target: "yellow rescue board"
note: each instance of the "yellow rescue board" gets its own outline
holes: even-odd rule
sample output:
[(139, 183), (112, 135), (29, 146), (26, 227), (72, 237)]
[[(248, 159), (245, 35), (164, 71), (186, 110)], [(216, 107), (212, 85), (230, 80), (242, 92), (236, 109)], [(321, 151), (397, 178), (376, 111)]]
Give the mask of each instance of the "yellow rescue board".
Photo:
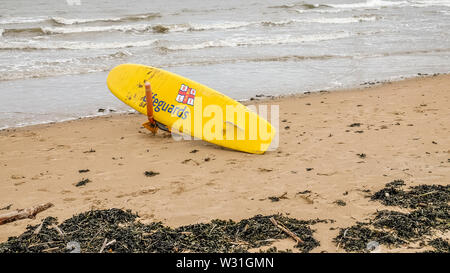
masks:
[(153, 103), (154, 119), (159, 122), (186, 135), (192, 136), (227, 148), (250, 153), (262, 154), (268, 149), (276, 133), (272, 125), (242, 104), (206, 86), (186, 78), (164, 70), (148, 66), (135, 64), (122, 64), (112, 69), (107, 78), (107, 86), (116, 97), (142, 114), (147, 114), (147, 100), (144, 85), (145, 81), (150, 82), (153, 94)]

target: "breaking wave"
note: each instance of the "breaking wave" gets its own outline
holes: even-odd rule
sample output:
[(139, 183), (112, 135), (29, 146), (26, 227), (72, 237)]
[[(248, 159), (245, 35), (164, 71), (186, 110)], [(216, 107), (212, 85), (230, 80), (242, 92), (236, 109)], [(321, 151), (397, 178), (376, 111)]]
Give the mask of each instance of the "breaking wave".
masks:
[(113, 18), (107, 18), (79, 19), (77, 18), (71, 19), (59, 17), (51, 17), (52, 21), (58, 24), (66, 25), (83, 24), (89, 23), (106, 22), (122, 22), (135, 21), (152, 19), (161, 17), (162, 16), (158, 13), (148, 13), (144, 14), (139, 14)]
[(155, 24), (157, 25), (149, 24), (113, 25), (104, 26), (50, 27), (11, 28), (0, 30), (0, 36), (21, 35), (31, 34), (40, 35), (70, 34), (77, 33), (104, 32), (118, 31), (123, 32), (152, 32), (156, 33), (179, 32), (199, 31), (220, 30), (228, 30), (242, 28), (254, 25), (271, 26), (281, 26), (296, 23), (309, 23), (332, 24), (343, 24), (373, 21), (377, 20), (380, 17), (372, 16), (355, 16), (353, 17), (323, 18), (297, 19), (293, 19), (281, 21), (244, 22), (225, 22), (210, 24), (179, 24), (167, 25)]
[(318, 41), (331, 40), (345, 38), (352, 36), (347, 32), (340, 32), (342, 33), (324, 34), (317, 34), (297, 36), (283, 35), (275, 36), (271, 38), (265, 37), (243, 37), (202, 42), (195, 44), (185, 44), (175, 45), (164, 47), (168, 50), (191, 50), (207, 48), (214, 47), (235, 47), (244, 46), (267, 45), (287, 44), (296, 43), (311, 42)]
[(381, 18), (374, 15), (372, 16), (365, 16), (343, 17), (334, 17), (336, 18), (330, 17), (319, 18), (299, 19), (295, 19), (280, 21), (270, 21), (262, 22), (261, 24), (265, 26), (279, 26), (291, 24), (296, 23), (309, 23), (332, 24), (342, 24), (355, 23), (372, 21), (379, 20), (377, 19)]
[(409, 4), (409, 2), (407, 1), (393, 1), (373, 0), (367, 0), (369, 1), (353, 3), (345, 4), (328, 4), (330, 7), (344, 9), (352, 9), (371, 8), (380, 8), (385, 7), (400, 6)]
[(351, 3), (345, 4), (326, 4), (332, 8), (345, 9), (376, 9), (388, 7), (402, 7), (406, 6), (417, 7), (442, 6), (450, 7), (450, 0), (419, 0), (399, 1), (395, 1), (373, 0), (368, 0), (364, 2)]
[(11, 24), (15, 24), (34, 23), (39, 23), (44, 22), (49, 20), (49, 18), (47, 17), (11, 17), (13, 18), (0, 19), (0, 24), (4, 25)]
[(288, 4), (272, 6), (269, 6), (269, 8), (281, 9), (285, 9), (300, 8), (305, 10), (318, 9), (323, 8), (327, 8), (331, 7), (331, 6), (324, 4), (319, 4), (301, 3), (295, 3), (293, 4)]
[(35, 34), (40, 35), (45, 34), (45, 33), (41, 27), (32, 27), (28, 28), (12, 28), (2, 29), (2, 32), (0, 36), (12, 35), (21, 34)]
[(450, 0), (427, 0), (423, 1), (412, 1), (412, 6), (419, 7), (437, 6), (441, 6), (450, 7)]
[(133, 55), (125, 49), (114, 53), (90, 57), (72, 58), (63, 58), (47, 60), (34, 61), (26, 61), (19, 64), (14, 64), (8, 65), (0, 69), (0, 81), (14, 80), (28, 78), (40, 78), (44, 77), (66, 75), (71, 74), (79, 74), (97, 72), (106, 71), (110, 69), (111, 65), (114, 61), (126, 58)]
[(116, 49), (134, 47), (142, 47), (149, 46), (156, 42), (154, 38), (153, 40), (134, 41), (124, 42), (105, 42), (101, 43), (82, 41), (78, 41), (74, 42), (70, 41), (47, 41), (29, 40), (4, 42), (0, 42), (0, 50), (34, 50), (57, 49), (69, 49), (73, 50), (88, 49)]
[(390, 7), (403, 7), (407, 6), (414, 7), (420, 7), (439, 6), (450, 7), (450, 0), (420, 0), (396, 1), (374, 0), (367, 0), (367, 1), (352, 3), (336, 4), (332, 3), (328, 4), (321, 4), (299, 3), (286, 5), (272, 6), (268, 7), (271, 8), (289, 9), (297, 11), (299, 13), (315, 12), (322, 13), (336, 13), (349, 10), (368, 9), (378, 9)]
[(128, 15), (120, 17), (104, 18), (74, 18), (52, 17), (41, 17), (43, 16), (35, 17), (13, 17), (0, 20), (0, 24), (6, 25), (11, 24), (19, 24), (40, 23), (44, 22), (56, 24), (61, 25), (66, 25), (85, 24), (89, 23), (110, 22), (127, 22), (132, 21), (147, 20), (161, 17), (160, 13), (146, 13), (144, 14)]

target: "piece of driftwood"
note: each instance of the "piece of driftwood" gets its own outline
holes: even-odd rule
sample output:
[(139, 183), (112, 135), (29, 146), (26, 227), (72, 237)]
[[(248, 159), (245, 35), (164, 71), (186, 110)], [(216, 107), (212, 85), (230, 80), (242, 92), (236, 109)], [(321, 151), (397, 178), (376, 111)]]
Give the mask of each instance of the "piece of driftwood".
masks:
[(52, 223), (51, 228), (52, 228), (56, 230), (61, 237), (64, 237), (65, 235), (64, 233), (57, 225), (53, 224)]
[(40, 225), (37, 227), (33, 233), (36, 235), (39, 234), (43, 226), (44, 222), (43, 220)]
[(59, 250), (59, 247), (52, 247), (54, 248), (50, 248), (42, 250), (42, 252), (51, 252), (57, 250)]
[(30, 208), (24, 209), (20, 209), (0, 215), (0, 225), (4, 224), (18, 220), (28, 218), (33, 218), (39, 213), (53, 206), (53, 204), (51, 203), (46, 203), (44, 204), (38, 205)]
[(285, 227), (281, 225), (272, 217), (271, 216), (270, 220), (273, 224), (284, 232), (292, 238), (298, 243), (304, 243), (304, 241), (302, 240), (295, 234), (291, 231)]
[(101, 248), (99, 252), (100, 253), (102, 253), (106, 247), (110, 245), (115, 243), (117, 241), (114, 239), (107, 243), (107, 239), (106, 237)]

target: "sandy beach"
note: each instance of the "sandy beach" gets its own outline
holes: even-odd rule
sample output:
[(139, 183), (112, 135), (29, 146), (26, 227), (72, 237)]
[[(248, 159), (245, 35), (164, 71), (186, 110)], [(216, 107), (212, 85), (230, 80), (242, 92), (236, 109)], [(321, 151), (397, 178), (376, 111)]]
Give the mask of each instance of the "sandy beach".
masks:
[[(426, 76), (375, 85), (365, 84), (358, 89), (321, 92), (262, 100), (251, 100), (247, 104), (278, 104), (280, 110), (279, 149), (262, 155), (248, 154), (225, 149), (202, 141), (174, 141), (168, 133), (160, 132), (155, 136), (141, 127), (147, 117), (137, 114), (118, 114), (0, 131), (0, 203), (1, 213), (51, 201), (55, 206), (30, 219), (21, 220), (0, 226), (0, 243), (23, 232), (28, 224), (36, 225), (47, 216), (55, 216), (61, 221), (75, 214), (94, 209), (118, 208), (131, 210), (138, 213), (142, 222), (162, 221), (165, 225), (176, 226), (206, 222), (216, 218), (238, 220), (260, 214), (265, 215), (280, 213), (299, 219), (331, 219), (335, 222), (319, 223), (313, 227), (320, 246), (312, 251), (343, 252), (331, 241), (338, 233), (337, 228), (353, 225), (357, 221), (364, 221), (378, 210), (386, 207), (367, 198), (368, 194), (378, 191), (388, 182), (402, 178), (408, 187), (423, 184), (448, 184), (450, 176), (450, 75)], [(282, 249), (293, 247), (294, 241), (287, 239), (274, 244)], [(384, 249), (388, 252), (413, 252), (421, 249)], [(80, 187), (74, 186), (84, 178), (91, 181)], [(278, 202), (274, 202), (268, 197), (281, 197)], [(147, 177), (145, 171), (158, 173)]]

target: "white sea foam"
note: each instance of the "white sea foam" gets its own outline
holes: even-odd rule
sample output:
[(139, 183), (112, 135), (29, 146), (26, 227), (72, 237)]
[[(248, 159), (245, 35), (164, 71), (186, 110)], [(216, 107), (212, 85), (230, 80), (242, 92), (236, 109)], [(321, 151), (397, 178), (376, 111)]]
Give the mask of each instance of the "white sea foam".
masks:
[(170, 25), (154, 24), (139, 24), (96, 26), (64, 26), (56, 27), (52, 26), (27, 28), (7, 29), (7, 33), (23, 33), (29, 30), (37, 33), (50, 35), (53, 34), (67, 34), (78, 33), (101, 32), (121, 31), (122, 32), (143, 32), (152, 31), (156, 27), (160, 26), (168, 29), (169, 32), (177, 32), (200, 31), (218, 30), (235, 29), (258, 23), (256, 22), (219, 22), (221, 23), (205, 24), (174, 24)]
[(231, 29), (240, 28), (254, 24), (256, 22), (244, 22), (236, 21), (234, 22), (225, 22), (209, 24), (191, 24), (191, 26), (188, 30), (199, 30), (197, 31), (206, 30), (212, 30)]
[(353, 17), (343, 17), (327, 18), (329, 17), (302, 19), (295, 19), (279, 21), (266, 21), (261, 23), (262, 25), (269, 26), (278, 26), (287, 25), (295, 23), (308, 23), (331, 24), (343, 24), (356, 23), (363, 22), (374, 21), (380, 18), (381, 17), (373, 16), (355, 16)]
[(308, 13), (312, 12), (317, 13), (339, 13), (343, 11), (342, 9), (333, 8), (331, 8), (326, 9), (295, 9), (293, 10), (299, 13)]
[(160, 26), (168, 28), (169, 32), (178, 32), (199, 31), (220, 30), (235, 29), (257, 24), (258, 22), (227, 21), (225, 22), (214, 23), (208, 24), (200, 24), (196, 23), (184, 24), (162, 25), (160, 25), (156, 24), (151, 27)]
[(131, 21), (135, 21), (140, 20), (160, 17), (159, 13), (149, 13), (147, 14), (140, 14), (124, 16), (120, 17), (100, 18), (71, 18), (55, 17), (51, 17), (50, 20), (54, 21), (54, 22), (59, 24), (66, 25), (83, 24), (97, 22), (110, 22)]
[(410, 3), (407, 1), (394, 1), (374, 0), (368, 0), (364, 2), (351, 3), (345, 4), (326, 4), (334, 8), (347, 9), (352, 9), (371, 8), (380, 8), (384, 7), (401, 6), (407, 5)]
[(87, 23), (97, 22), (108, 21), (112, 22), (121, 21), (121, 19), (120, 17), (114, 18), (93, 18), (89, 19), (85, 18), (72, 18), (74, 19), (59, 17), (51, 17), (50, 19), (59, 24), (64, 25), (82, 24)]
[(137, 32), (148, 30), (151, 26), (147, 24), (136, 24), (134, 25), (121, 25), (99, 26), (93, 26), (71, 27), (42, 27), (42, 32), (46, 34), (61, 34), (80, 33), (97, 32), (120, 31), (139, 31)]
[(255, 25), (278, 26), (290, 24), (295, 23), (310, 23), (333, 24), (343, 24), (363, 22), (370, 21), (374, 21), (379, 18), (375, 16), (356, 16), (354, 17), (349, 17), (327, 18), (323, 17), (323, 18), (296, 19), (291, 19), (279, 21), (273, 21), (251, 22), (226, 22), (215, 24), (192, 24), (189, 26), (183, 26), (171, 28), (171, 31), (196, 31), (224, 29), (233, 29), (245, 27)]
[(128, 15), (120, 17), (90, 18), (74, 18), (52, 17), (39, 16), (35, 17), (13, 17), (0, 19), (0, 24), (17, 24), (40, 23), (47, 21), (63, 25), (70, 25), (91, 23), (98, 22), (110, 22), (131, 21), (135, 21), (148, 19), (160, 17), (160, 13), (147, 13), (149, 14), (144, 14)]
[(120, 59), (124, 59), (133, 55), (128, 51), (123, 49), (115, 53), (86, 57), (77, 57), (61, 58), (41, 59), (37, 60), (25, 58), (16, 63), (6, 64), (0, 67), (0, 81), (12, 80), (28, 78), (40, 78), (44, 77), (74, 74), (81, 74), (95, 72), (106, 71), (110, 69), (112, 64), (116, 63)]
[(37, 40), (31, 39), (33, 40), (25, 40), (4, 42), (0, 42), (0, 49), (6, 50), (29, 49), (69, 49), (73, 50), (90, 49), (115, 49), (133, 47), (144, 47), (152, 45), (156, 41), (155, 39), (149, 40), (138, 41), (120, 42), (104, 42), (100, 43), (83, 41), (71, 42), (73, 41), (47, 41)]
[[(114, 114), (133, 113), (137, 112), (133, 109), (128, 109), (126, 110), (114, 110), (114, 112), (100, 112), (93, 114), (86, 114), (78, 115), (71, 117), (64, 117), (64, 115), (57, 116), (51, 119), (40, 119), (36, 121), (33, 116), (36, 113), (30, 114), (32, 113), (23, 113), (26, 115), (34, 119), (32, 120), (34, 121), (22, 122), (17, 122), (16, 124), (12, 125), (5, 125), (0, 127), (0, 131), (3, 130), (14, 128), (19, 128), (29, 126), (45, 124), (57, 123), (70, 121), (75, 120), (77, 120), (81, 118), (90, 118), (108, 115)], [(113, 108), (107, 107), (105, 108), (109, 109)], [(46, 114), (44, 115), (48, 115), (50, 114)]]
[[(310, 4), (310, 6), (315, 8), (299, 8), (293, 9), (299, 13), (337, 13), (350, 10), (365, 9), (378, 9), (388, 7), (398, 7), (411, 6), (416, 7), (439, 6), (450, 6), (450, 0), (406, 0), (398, 1), (376, 0), (367, 0), (367, 1), (352, 3), (335, 4), (335, 3), (320, 5), (314, 4)], [(292, 8), (297, 7), (294, 3), (294, 5), (287, 6)]]
[[(3, 36), (10, 35), (23, 35), (23, 33), (34, 33), (38, 36), (42, 35), (65, 34), (100, 32), (110, 32), (114, 31), (127, 32), (150, 32), (154, 31), (158, 32), (157, 27), (161, 27), (163, 30), (167, 28), (167, 32), (209, 31), (214, 30), (222, 30), (237, 29), (255, 25), (278, 26), (296, 23), (309, 23), (332, 24), (344, 24), (370, 21), (374, 21), (378, 18), (375, 16), (356, 16), (352, 17), (347, 17), (329, 18), (323, 17), (304, 19), (291, 19), (280, 21), (252, 21), (248, 22), (244, 21), (230, 21), (207, 24), (200, 24), (196, 23), (186, 24), (174, 24), (170, 25), (154, 24), (137, 24), (97, 26), (74, 25), (33, 27), (25, 28), (9, 28), (2, 31), (0, 29), (0, 37), (3, 31)], [(163, 33), (166, 31), (160, 31)]]
[(202, 42), (194, 44), (185, 44), (168, 46), (167, 48), (170, 50), (187, 50), (207, 48), (214, 47), (234, 47), (243, 46), (266, 45), (287, 44), (319, 41), (346, 38), (351, 36), (351, 33), (345, 32), (340, 33), (324, 34), (315, 34), (298, 36), (286, 35), (282, 35), (274, 36), (270, 38), (266, 37), (243, 37)]
[(12, 18), (8, 18), (0, 19), (0, 24), (6, 25), (7, 24), (14, 24), (33, 23), (38, 23), (43, 22), (49, 19), (48, 17), (10, 17)]
[(426, 0), (422, 1), (411, 1), (413, 7), (420, 7), (437, 6), (441, 6), (450, 7), (450, 0)]
[(373, 21), (377, 20), (378, 17), (374, 16), (357, 16), (353, 17), (347, 17), (327, 18), (315, 18), (299, 20), (294, 20), (295, 22), (310, 23), (332, 24), (342, 24), (355, 23), (362, 22)]
[(234, 29), (256, 24), (258, 22), (220, 22), (222, 23), (204, 24), (175, 24), (171, 25), (153, 24), (143, 24), (121, 25), (99, 26), (92, 26), (70, 27), (42, 27), (41, 29), (43, 33), (48, 34), (68, 34), (73, 33), (96, 32), (121, 31), (124, 32), (133, 31), (138, 32), (151, 31), (155, 27), (160, 26), (164, 28), (167, 28), (169, 32), (179, 32), (198, 31), (219, 30)]

